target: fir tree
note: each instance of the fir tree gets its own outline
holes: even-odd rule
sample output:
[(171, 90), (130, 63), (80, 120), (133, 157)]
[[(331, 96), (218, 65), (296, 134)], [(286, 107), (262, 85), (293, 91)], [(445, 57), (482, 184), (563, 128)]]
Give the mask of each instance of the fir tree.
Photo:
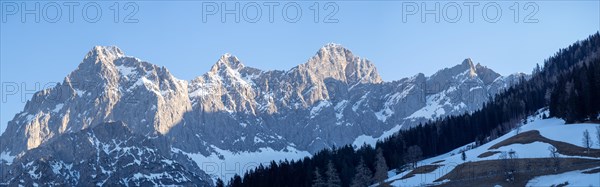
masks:
[(327, 183), (326, 182), (321, 175), (318, 166), (315, 170), (314, 175), (315, 177), (313, 181), (313, 185), (311, 186), (316, 187), (327, 187)]
[(225, 186), (223, 181), (219, 178), (218, 180), (217, 178), (216, 185), (214, 186), (219, 187), (224, 187)]
[(378, 148), (377, 151), (375, 166), (375, 168), (374, 181), (379, 182), (383, 182), (386, 178), (387, 180), (387, 176), (388, 168), (385, 159), (383, 155), (383, 152), (381, 148)]
[(236, 174), (234, 177), (229, 183), (228, 187), (241, 187), (242, 185), (242, 180), (240, 176)]
[(327, 175), (327, 187), (341, 187), (341, 180), (337, 171), (334, 166), (334, 165), (330, 160), (327, 166), (326, 177)]
[(372, 178), (371, 180), (372, 174), (371, 170), (367, 167), (363, 159), (361, 158), (359, 163), (357, 167), (356, 168), (356, 173), (352, 182), (351, 187), (362, 187), (369, 186), (372, 182)]

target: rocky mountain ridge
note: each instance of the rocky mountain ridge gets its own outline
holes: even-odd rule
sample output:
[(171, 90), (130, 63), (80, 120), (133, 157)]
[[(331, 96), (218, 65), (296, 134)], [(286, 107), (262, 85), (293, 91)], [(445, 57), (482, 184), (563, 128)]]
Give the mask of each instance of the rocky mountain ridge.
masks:
[(238, 58), (229, 54), (223, 55), (208, 72), (190, 81), (176, 79), (167, 69), (126, 55), (117, 47), (94, 47), (85, 57), (81, 64), (56, 87), (40, 91), (26, 105), (23, 112), (17, 114), (0, 138), (0, 153), (19, 157), (27, 152), (66, 134), (79, 132), (112, 121), (123, 121), (132, 133), (150, 137), (165, 136), (165, 140), (180, 152), (191, 153), (207, 156), (226, 150), (233, 153), (248, 152), (260, 152), (262, 147), (284, 152), (295, 150), (313, 152), (336, 145), (370, 143), (398, 130), (412, 127), (428, 120), (478, 110), (490, 97), (529, 76), (522, 74), (515, 74), (504, 77), (490, 69), (468, 59), (453, 67), (443, 69), (428, 77), (421, 73), (411, 77), (389, 82), (382, 81), (373, 63), (357, 56), (339, 44), (327, 44), (305, 63), (285, 71), (266, 71), (244, 66)]
[(170, 153), (170, 145), (160, 137), (149, 139), (143, 136), (131, 133), (130, 129), (122, 122), (103, 123), (74, 133), (68, 133), (54, 139), (37, 148), (31, 149), (17, 159), (10, 165), (2, 165), (7, 169), (2, 170), (0, 182), (5, 185), (14, 186), (20, 185), (27, 186), (49, 185), (92, 186), (122, 186), (159, 185), (212, 186), (212, 182), (209, 176), (201, 170), (183, 155), (174, 154)]

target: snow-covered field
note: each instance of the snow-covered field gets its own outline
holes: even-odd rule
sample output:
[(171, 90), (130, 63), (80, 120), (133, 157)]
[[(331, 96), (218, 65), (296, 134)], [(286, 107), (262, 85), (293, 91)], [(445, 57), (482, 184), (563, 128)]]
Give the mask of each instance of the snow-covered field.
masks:
[(600, 186), (600, 173), (589, 174), (581, 173), (587, 170), (578, 170), (576, 171), (572, 171), (559, 174), (555, 175), (549, 175), (537, 177), (529, 181), (526, 186), (530, 187), (539, 186), (549, 186), (561, 184), (568, 182), (568, 186)]
[[(553, 140), (565, 142), (581, 147), (582, 142), (583, 132), (587, 129), (592, 136), (596, 131), (596, 127), (600, 124), (567, 124), (561, 119), (554, 118), (546, 119), (541, 119), (541, 115), (528, 117), (527, 124), (523, 124), (520, 132), (524, 132), (532, 130), (538, 130), (542, 136)], [(435, 180), (452, 171), (455, 167), (464, 162), (461, 158), (460, 150), (464, 150), (469, 146), (475, 143), (471, 144), (458, 148), (448, 153), (420, 161), (417, 166), (429, 165), (433, 163), (443, 165), (431, 173), (423, 174), (417, 174), (413, 177), (406, 179), (400, 179), (411, 171), (409, 170), (389, 178), (385, 181), (393, 181), (392, 186), (418, 186), (426, 184), (433, 184)], [(501, 147), (491, 151), (505, 151), (514, 150), (517, 154), (519, 158), (546, 158), (550, 156), (548, 148), (551, 144), (540, 142), (525, 144), (515, 144)], [(474, 162), (484, 160), (491, 160), (498, 159), (499, 153), (488, 157), (478, 158), (477, 156), (487, 151), (492, 146), (515, 135), (516, 135), (515, 129), (509, 133), (476, 148), (466, 151), (466, 161)], [(593, 186), (600, 186), (600, 174), (594, 174), (578, 175), (580, 172), (570, 172), (554, 176), (556, 178), (560, 177), (567, 178), (575, 178), (572, 180), (588, 180), (581, 183), (569, 183), (572, 184), (593, 184)], [(547, 182), (551, 183), (543, 177), (554, 177), (552, 176), (542, 176), (531, 181), (533, 185), (534, 180)], [(590, 158), (588, 157), (559, 155), (563, 158)], [(544, 183), (535, 183), (535, 186), (551, 186)], [(599, 147), (596, 143), (596, 138), (592, 137), (594, 141), (594, 148)], [(551, 184), (558, 184), (566, 181), (564, 180), (559, 180), (560, 182)], [(543, 112), (547, 114), (547, 110)]]
[(217, 153), (214, 153), (208, 156), (205, 156), (201, 154), (197, 154), (187, 153), (173, 147), (173, 152), (181, 152), (189, 156), (192, 160), (196, 162), (200, 168), (215, 179), (220, 178), (224, 181), (227, 181), (232, 178), (236, 174), (243, 176), (248, 171), (257, 167), (261, 164), (264, 166), (269, 166), (271, 161), (278, 161), (287, 159), (288, 161), (301, 159), (312, 155), (306, 151), (300, 151), (292, 147), (288, 147), (282, 150), (274, 150), (271, 148), (262, 148), (256, 152), (239, 152), (235, 153), (227, 150), (223, 150), (213, 146)]
[(375, 147), (377, 141), (382, 141), (386, 138), (391, 136), (402, 128), (403, 124), (401, 125), (397, 125), (391, 129), (387, 131), (386, 131), (380, 136), (376, 138), (372, 136), (365, 135), (361, 135), (355, 139), (352, 145), (356, 148), (359, 148), (365, 144)]

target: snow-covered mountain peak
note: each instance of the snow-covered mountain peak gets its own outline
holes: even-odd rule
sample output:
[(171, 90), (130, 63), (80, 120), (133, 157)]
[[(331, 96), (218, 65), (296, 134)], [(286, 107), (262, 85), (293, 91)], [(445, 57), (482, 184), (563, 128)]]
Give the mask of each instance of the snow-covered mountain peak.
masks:
[(216, 63), (212, 66), (210, 71), (215, 73), (221, 71), (229, 69), (234, 70), (239, 70), (245, 67), (239, 60), (236, 56), (231, 55), (230, 53), (224, 53), (219, 59)]
[(429, 78), (438, 82), (463, 82), (468, 80), (475, 81), (481, 81), (486, 85), (491, 83), (501, 75), (490, 69), (478, 63), (476, 65), (469, 57), (460, 64), (454, 66), (450, 68), (445, 68), (437, 72)]
[(87, 54), (84, 59), (92, 58), (97, 59), (106, 59), (106, 60), (111, 62), (114, 60), (125, 56), (121, 49), (115, 46), (94, 46)]
[[(316, 55), (317, 56), (321, 57), (326, 56), (334, 57), (339, 56), (349, 56), (353, 57), (352, 52), (344, 47), (340, 44), (332, 43), (328, 43), (319, 49)], [(341, 62), (346, 62), (344, 61), (338, 61)]]
[(141, 134), (166, 133), (182, 119), (183, 113), (191, 107), (187, 93), (187, 82), (179, 80), (170, 74), (168, 70), (132, 57), (127, 57), (118, 47), (107, 47), (97, 46), (90, 51), (76, 69), (69, 74), (60, 85), (36, 93), (26, 106), (21, 115), (15, 117), (9, 124), (15, 124), (13, 128), (28, 132), (25, 134), (20, 134), (5, 139), (14, 139), (16, 143), (9, 145), (20, 151), (35, 148), (55, 136), (88, 128), (107, 121), (124, 121), (132, 131)]
[(124, 53), (118, 48), (113, 46), (95, 46), (86, 54), (84, 58), (75, 70), (70, 73), (65, 79), (65, 85), (72, 85), (77, 89), (82, 89), (80, 85), (83, 84), (89, 84), (94, 85), (94, 87), (100, 88), (110, 83), (114, 84), (118, 81), (119, 73), (116, 68), (115, 61), (124, 57)]
[(140, 60), (130, 57), (126, 59), (124, 52), (116, 46), (94, 46), (86, 55), (82, 61), (78, 66), (77, 69), (72, 72), (65, 78), (65, 82), (71, 82), (99, 84), (106, 82), (114, 82), (118, 81), (119, 74), (120, 74), (118, 66), (125, 64), (132, 64), (132, 61), (138, 61)]
[(122, 50), (115, 46), (95, 46), (87, 54), (78, 67), (65, 78), (65, 83), (91, 84), (95, 84), (99, 86), (98, 88), (109, 86), (118, 87), (119, 84), (129, 85), (134, 83), (139, 79), (143, 77), (151, 79), (158, 79), (159, 74), (161, 78), (170, 78), (171, 76), (167, 69), (163, 67), (162, 68), (134, 57), (126, 56)]
[(330, 78), (351, 84), (362, 83), (381, 83), (382, 80), (376, 69), (375, 65), (368, 60), (354, 55), (351, 51), (343, 47), (339, 44), (329, 43), (319, 49), (316, 54), (305, 63), (298, 66), (298, 70), (307, 73), (314, 80), (323, 80)]
[(320, 49), (323, 50), (339, 49), (346, 49), (340, 44), (331, 42), (326, 44)]

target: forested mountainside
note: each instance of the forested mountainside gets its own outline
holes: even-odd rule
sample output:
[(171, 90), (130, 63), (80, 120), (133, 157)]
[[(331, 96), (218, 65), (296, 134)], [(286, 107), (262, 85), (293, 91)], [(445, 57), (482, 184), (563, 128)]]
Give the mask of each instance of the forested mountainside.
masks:
[[(383, 141), (377, 143), (375, 148), (367, 146), (357, 149), (349, 145), (337, 148), (323, 150), (311, 157), (295, 161), (272, 162), (270, 166), (261, 166), (255, 170), (247, 173), (243, 177), (235, 176), (228, 185), (233, 187), (244, 186), (318, 186), (329, 183), (335, 186), (349, 186), (359, 178), (357, 173), (374, 173), (372, 184), (376, 180), (383, 181), (381, 174), (391, 168), (396, 168), (400, 171), (409, 163), (414, 163), (422, 158), (430, 157), (445, 153), (475, 141), (474, 146), (478, 146), (490, 141), (508, 132), (522, 122), (526, 116), (532, 115), (541, 108), (549, 107), (551, 116), (564, 118), (568, 121), (579, 121), (596, 120), (600, 111), (599, 94), (598, 89), (600, 77), (600, 60), (599, 56), (600, 38), (599, 33), (595, 33), (585, 40), (577, 42), (566, 48), (562, 49), (544, 62), (542, 67), (535, 67), (531, 78), (511, 87), (505, 91), (500, 93), (480, 109), (474, 112), (455, 116), (446, 117), (440, 120), (431, 121), (407, 130), (401, 131)], [(369, 172), (357, 172), (357, 168), (368, 168)]]

